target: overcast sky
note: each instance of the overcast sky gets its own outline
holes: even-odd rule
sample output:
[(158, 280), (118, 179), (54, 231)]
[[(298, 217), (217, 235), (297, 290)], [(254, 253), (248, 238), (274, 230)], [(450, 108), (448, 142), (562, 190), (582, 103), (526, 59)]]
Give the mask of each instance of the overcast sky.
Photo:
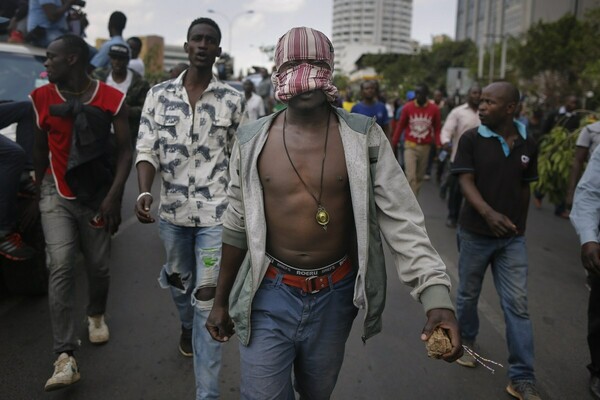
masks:
[[(260, 46), (276, 44), (277, 39), (293, 26), (307, 26), (320, 30), (331, 38), (332, 24), (332, 0), (193, 0), (88, 0), (85, 8), (91, 25), (87, 28), (88, 40), (93, 46), (97, 37), (108, 37), (107, 25), (109, 16), (112, 11), (119, 10), (125, 13), (129, 19), (123, 36), (161, 35), (167, 44), (183, 45), (190, 22), (196, 17), (210, 17), (219, 24), (223, 36), (221, 46), (224, 52), (229, 52), (229, 30), (233, 31), (231, 37), (232, 53), (235, 57), (235, 73), (254, 65), (268, 65), (266, 56), (258, 50)], [(413, 0), (413, 16), (411, 38), (424, 44), (431, 43), (432, 35), (447, 34), (454, 39), (457, 0)], [(218, 13), (207, 13), (210, 8)], [(250, 9), (253, 13), (247, 14)]]

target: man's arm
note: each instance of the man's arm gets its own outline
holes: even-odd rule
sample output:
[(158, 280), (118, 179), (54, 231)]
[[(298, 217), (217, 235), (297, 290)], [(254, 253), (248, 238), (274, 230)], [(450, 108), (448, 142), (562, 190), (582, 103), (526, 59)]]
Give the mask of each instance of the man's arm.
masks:
[(392, 150), (395, 152), (402, 133), (406, 128), (408, 124), (408, 118), (407, 105), (405, 105), (402, 110), (401, 114), (400, 119), (397, 124), (391, 142), (392, 146)]
[(464, 197), (484, 219), (492, 231), (497, 236), (503, 236), (512, 233), (517, 233), (517, 226), (506, 216), (497, 212), (484, 200), (476, 186), (475, 183), (474, 173), (461, 173), (459, 177), (459, 181)]
[(456, 145), (458, 143), (452, 143), (454, 135), (457, 129), (458, 123), (457, 113), (453, 109), (448, 116), (442, 128), (440, 138), (442, 146), (448, 151), (450, 148), (451, 144)]
[(128, 121), (128, 113), (127, 106), (123, 105), (117, 114), (113, 117), (113, 123), (115, 134), (117, 149), (117, 157), (115, 178), (109, 191), (100, 206), (99, 212), (106, 222), (106, 229), (112, 234), (116, 233), (121, 222), (121, 203), (124, 190), (124, 186), (130, 172), (132, 160), (132, 152)]
[(421, 339), (427, 341), (436, 327), (440, 327), (448, 331), (453, 347), (452, 351), (442, 357), (446, 361), (452, 362), (463, 354), (458, 326), (449, 293), (451, 284), (444, 264), (439, 255), (432, 245), (426, 231), (423, 214), (411, 189), (379, 127), (375, 124), (368, 135), (380, 135), (377, 166), (373, 184), (374, 198), (377, 209), (377, 219), (380, 230), (391, 250), (393, 261), (402, 282), (412, 287), (411, 295), (423, 304), (427, 317), (427, 322), (422, 332)]
[(600, 222), (600, 153), (595, 150), (582, 177), (577, 186), (574, 197), (573, 207), (570, 216), (571, 221), (580, 238), (581, 248), (581, 257), (583, 266), (592, 273), (600, 276), (600, 246), (598, 242), (599, 231), (598, 226)]
[(223, 243), (222, 250), (221, 264), (217, 284), (213, 307), (207, 319), (206, 326), (212, 338), (221, 342), (226, 342), (235, 333), (234, 326), (229, 314), (229, 297), (234, 283), (242, 263), (246, 255), (247, 250), (238, 248), (229, 244)]
[(44, 177), (49, 164), (49, 149), (47, 136), (36, 124), (34, 127), (34, 135), (33, 162), (35, 177), (35, 183), (38, 190), (35, 190), (39, 196), (39, 188)]
[(39, 215), (39, 203), (41, 196), (41, 184), (43, 180), (49, 164), (49, 148), (46, 134), (38, 127), (36, 122), (34, 126), (34, 142), (32, 158), (35, 176), (35, 190), (34, 199), (27, 208), (20, 222), (20, 227), (23, 231), (34, 224)]
[(153, 223), (155, 221), (150, 212), (151, 206), (153, 202), (153, 198), (151, 194), (151, 189), (155, 174), (156, 169), (152, 164), (147, 161), (141, 161), (136, 163), (136, 166), (138, 178), (138, 186), (140, 195), (137, 199), (134, 208), (136, 216), (141, 223)]
[(160, 152), (158, 146), (158, 136), (154, 120), (154, 99), (151, 91), (148, 91), (142, 109), (136, 144), (137, 155), (136, 162), (136, 167), (138, 175), (138, 184), (140, 196), (137, 199), (134, 208), (136, 216), (141, 223), (151, 223), (155, 221), (150, 212), (153, 201), (152, 195), (150, 194), (156, 171), (159, 167)]

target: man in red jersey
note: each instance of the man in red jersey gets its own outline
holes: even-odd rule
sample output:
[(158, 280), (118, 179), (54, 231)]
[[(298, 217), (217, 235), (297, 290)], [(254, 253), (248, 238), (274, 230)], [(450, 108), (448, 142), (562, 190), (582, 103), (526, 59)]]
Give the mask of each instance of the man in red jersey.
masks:
[[(132, 155), (124, 96), (121, 92), (89, 77), (86, 72), (89, 48), (84, 40), (74, 35), (63, 35), (49, 44), (45, 63), (50, 83), (35, 90), (30, 95), (36, 116), (35, 142), (33, 154), (37, 193), (47, 248), (49, 276), (49, 307), (53, 329), (54, 351), (58, 354), (53, 375), (44, 386), (46, 391), (60, 389), (78, 381), (80, 376), (73, 354), (78, 346), (75, 306), (75, 256), (79, 251), (84, 255), (89, 285), (89, 294), (87, 310), (90, 343), (100, 344), (108, 341), (109, 333), (104, 318), (109, 285), (108, 261), (111, 235), (116, 232), (121, 221), (120, 211), (124, 185), (130, 170)], [(114, 136), (109, 132), (114, 125)], [(116, 150), (110, 145), (116, 141)]]
[(395, 129), (392, 140), (392, 148), (396, 149), (398, 142), (403, 131), (405, 131), (404, 155), (406, 176), (413, 193), (417, 196), (426, 172), (427, 164), (432, 143), (435, 143), (437, 147), (441, 146), (440, 138), (441, 124), (440, 110), (435, 104), (427, 100), (428, 88), (426, 84), (419, 84), (415, 90), (415, 100), (407, 103), (403, 107), (400, 119)]

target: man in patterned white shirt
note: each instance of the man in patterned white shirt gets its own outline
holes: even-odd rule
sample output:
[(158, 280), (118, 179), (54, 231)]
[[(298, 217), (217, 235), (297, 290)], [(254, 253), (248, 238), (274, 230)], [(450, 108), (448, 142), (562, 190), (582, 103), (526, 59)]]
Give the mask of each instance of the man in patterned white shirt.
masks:
[(220, 55), (221, 32), (217, 24), (209, 18), (199, 18), (190, 23), (184, 48), (188, 55), (190, 67), (176, 78), (159, 84), (150, 89), (143, 107), (138, 137), (136, 163), (140, 193), (135, 204), (136, 215), (141, 223), (153, 223), (154, 219), (150, 212), (153, 201), (151, 189), (156, 170), (160, 170), (161, 184), (159, 215), (159, 231), (165, 247), (167, 259), (159, 277), (161, 287), (170, 289), (174, 301), (178, 309), (182, 327), (179, 349), (184, 356), (194, 356), (197, 399), (219, 399), (218, 379), (221, 362), (221, 349), (219, 343), (211, 339), (204, 326), (213, 303), (221, 255), (222, 214), (228, 206), (226, 192), (229, 179), (228, 166), (234, 134), (245, 111), (243, 95), (230, 86), (219, 81), (212, 73), (213, 64)]

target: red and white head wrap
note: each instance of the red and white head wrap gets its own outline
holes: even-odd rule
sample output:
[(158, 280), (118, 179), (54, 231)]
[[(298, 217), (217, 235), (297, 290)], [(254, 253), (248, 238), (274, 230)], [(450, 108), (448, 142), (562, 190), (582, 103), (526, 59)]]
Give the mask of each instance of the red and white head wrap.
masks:
[[(332, 43), (322, 32), (306, 27), (293, 28), (280, 38), (275, 49), (275, 56), (276, 72), (272, 75), (275, 97), (282, 102), (287, 102), (293, 97), (302, 93), (319, 89), (323, 91), (330, 102), (334, 101), (338, 92), (332, 81), (332, 76), (334, 65), (334, 52)], [(285, 63), (294, 61), (300, 63), (289, 68), (280, 69)], [(330, 68), (311, 64), (311, 61), (324, 61)]]

